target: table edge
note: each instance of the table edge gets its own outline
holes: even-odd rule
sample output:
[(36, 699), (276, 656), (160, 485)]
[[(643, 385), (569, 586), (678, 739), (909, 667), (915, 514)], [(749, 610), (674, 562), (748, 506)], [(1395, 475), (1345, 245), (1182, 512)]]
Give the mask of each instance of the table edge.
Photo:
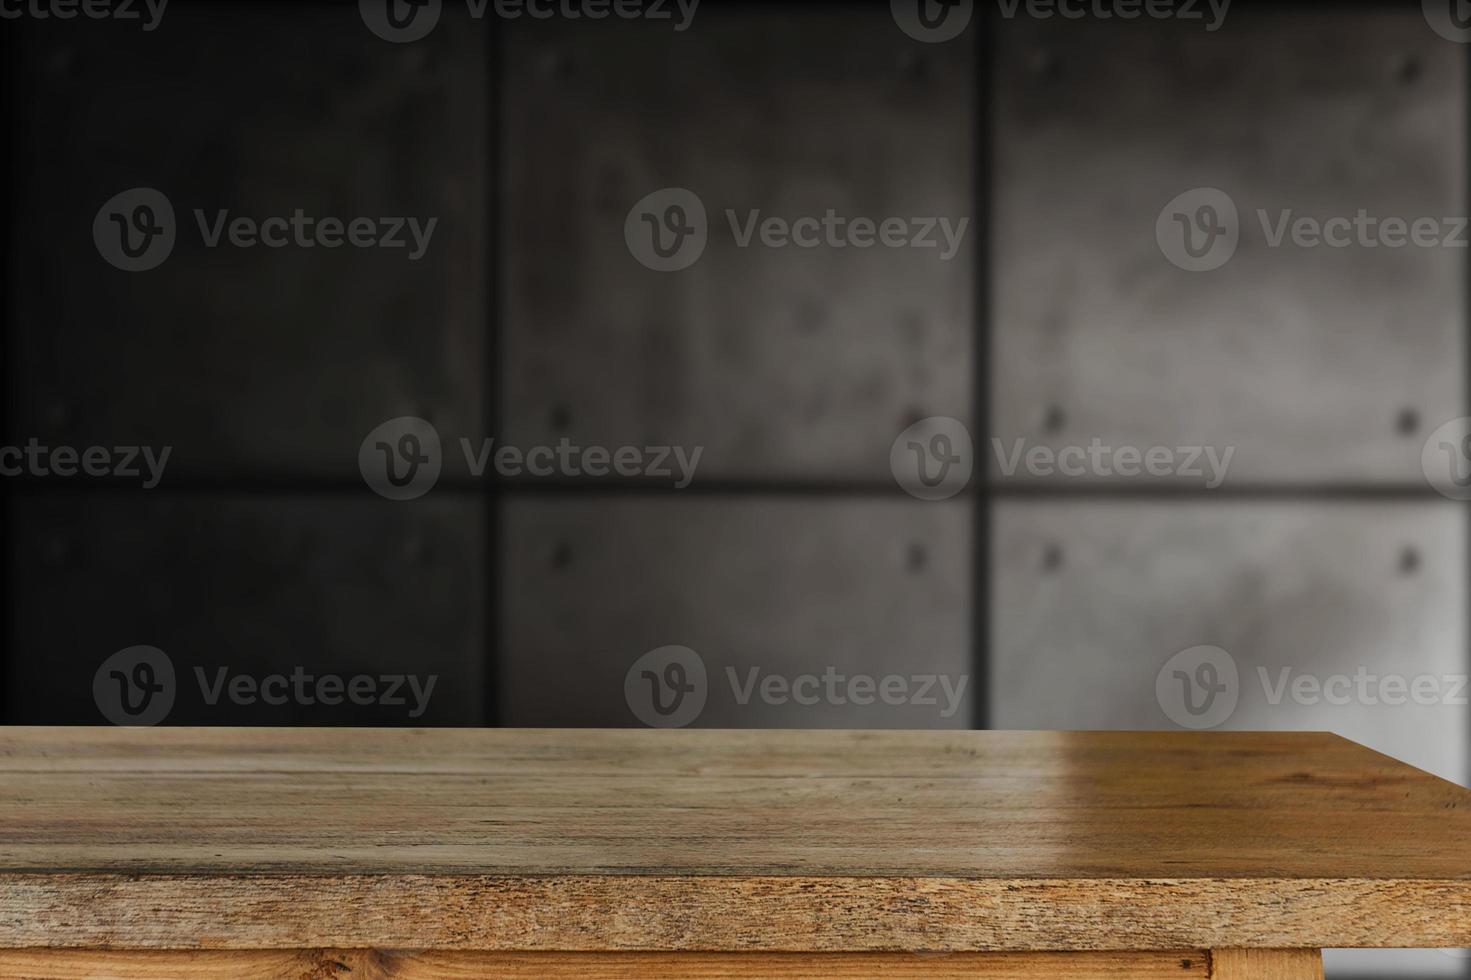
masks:
[(320, 875), (256, 874), (0, 874), (0, 948), (224, 949), (391, 948), (557, 951), (1108, 951), (1195, 948), (1449, 947), (1471, 945), (1471, 881), (1466, 879), (1202, 878), (986, 878), (863, 876), (473, 875), (454, 874)]

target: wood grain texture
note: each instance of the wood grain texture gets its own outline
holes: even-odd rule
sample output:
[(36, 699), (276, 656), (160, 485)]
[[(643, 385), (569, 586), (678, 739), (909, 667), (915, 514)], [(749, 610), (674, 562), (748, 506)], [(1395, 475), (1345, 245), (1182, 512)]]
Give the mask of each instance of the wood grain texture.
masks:
[(1052, 733), (0, 729), (0, 947), (786, 951), (1126, 950), (1231, 947), (1458, 946), (1471, 944), (1471, 793), (1331, 735), (1236, 733)]
[(629, 980), (664, 977), (685, 980), (907, 980), (1109, 980), (1209, 980), (1209, 955), (1200, 951), (1142, 954), (1106, 953), (809, 954), (640, 954), (636, 953), (506, 954), (466, 952), (399, 952), (367, 950), (164, 952), (106, 952), (35, 950), (0, 951), (0, 980), (210, 980), (485, 980)]
[(0, 876), (0, 947), (209, 948), (365, 947), (362, 937), (378, 937), (377, 947), (500, 950), (856, 951), (1161, 950), (1210, 947), (1278, 947), (1327, 936), (1335, 947), (1457, 946), (1471, 929), (1471, 904), (1460, 887), (1437, 893), (1426, 886), (1370, 886), (1354, 880), (1253, 880), (1021, 879), (579, 876), (479, 878), (458, 875), (284, 876)]
[(1212, 950), (1210, 977), (1214, 980), (1324, 980), (1321, 950), (1241, 950)]

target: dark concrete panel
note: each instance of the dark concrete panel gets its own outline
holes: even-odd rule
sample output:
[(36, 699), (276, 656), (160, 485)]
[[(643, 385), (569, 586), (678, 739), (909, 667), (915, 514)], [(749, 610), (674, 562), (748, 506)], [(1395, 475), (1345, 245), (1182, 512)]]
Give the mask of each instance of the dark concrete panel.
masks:
[[(503, 715), (510, 725), (636, 726), (641, 723), (625, 699), (625, 680), (636, 661), (649, 651), (677, 644), (695, 651), (705, 666), (707, 700), (695, 723), (700, 727), (966, 728), (970, 721), (971, 517), (967, 505), (806, 499), (752, 501), (703, 496), (675, 502), (639, 499), (514, 501), (505, 515)], [(767, 676), (823, 678), (831, 667), (835, 677), (944, 674), (963, 702), (946, 718), (943, 685), (937, 680), (930, 692), (939, 704), (838, 704), (823, 691), (814, 705), (760, 695)], [(744, 706), (736, 694), (749, 688), (754, 668), (756, 687)], [(811, 701), (814, 690), (793, 691)]]
[[(886, 479), (891, 441), (910, 421), (930, 415), (970, 416), (975, 228), (963, 233), (958, 254), (943, 262), (934, 249), (829, 247), (738, 245), (725, 211), (795, 220), (803, 216), (971, 218), (974, 175), (974, 33), (940, 46), (913, 42), (897, 28), (885, 5), (831, 7), (703, 5), (688, 31), (641, 22), (515, 24), (507, 49), (506, 322), (503, 402), (510, 438), (532, 444), (560, 438), (608, 446), (644, 441), (706, 447), (702, 476)], [(636, 202), (667, 186), (692, 190), (707, 213), (705, 249), (693, 266), (657, 272), (637, 262), (625, 241), (625, 222)]]
[[(14, 550), (8, 555), (16, 588), (15, 656), (10, 657), (11, 720), (20, 723), (104, 723), (93, 699), (93, 675), (108, 656), (137, 644), (158, 647), (172, 660), (178, 686), (169, 724), (246, 725), (479, 725), (486, 657), (481, 503), (472, 497), (441, 496), (407, 505), (378, 500), (365, 498), (217, 496), (194, 498), (75, 494), (17, 499)], [(203, 668), (209, 687), (221, 676), (288, 674), (297, 666), (314, 675), (419, 675), (439, 675), (424, 714), (414, 719), (408, 705), (238, 704), (225, 697), (212, 707), (202, 694), (194, 668)]]
[[(487, 253), (483, 199), (488, 175), (486, 42), (480, 26), (449, 9), (439, 30), (415, 44), (389, 44), (366, 29), (354, 4), (220, 3), (173, 3), (154, 32), (83, 20), (24, 24), (18, 194), (16, 329), (17, 436), (74, 444), (173, 444), (177, 473), (355, 477), (357, 448), (365, 433), (386, 419), (411, 414), (433, 418), (447, 435), (481, 433)], [(437, 218), (422, 259), (409, 261), (412, 248), (309, 247), (208, 247), (194, 211), (212, 227), (220, 210), (258, 221), (295, 215), (316, 219)], [(105, 262), (93, 239), (94, 220), (106, 201), (135, 186), (156, 188), (175, 210), (176, 243), (164, 263), (149, 271), (125, 272)]]
[[(1221, 720), (1221, 727), (1244, 730), (1331, 730), (1454, 780), (1471, 778), (1466, 690), (1441, 689), (1448, 699), (1432, 705), (1388, 703), (1394, 695), (1365, 697), (1334, 688), (1315, 701), (1295, 699), (1290, 689), (1273, 705), (1282, 678), (1354, 676), (1466, 677), (1466, 514), (1456, 503), (1281, 503), (1028, 502), (1010, 501), (997, 507), (993, 545), (993, 722), (999, 728), (1175, 728), (1155, 687), (1161, 671), (1176, 653), (1202, 645), (1218, 646), (1234, 658), (1238, 673), (1236, 708)], [(1173, 698), (1177, 679), (1169, 677), (1166, 694)]]
[[(1419, 452), (1429, 432), (1463, 413), (1465, 247), (1271, 247), (1258, 212), (1275, 228), (1284, 211), (1322, 221), (1365, 212), (1379, 219), (1465, 218), (1465, 51), (1433, 34), (1415, 4), (1394, 10), (1364, 6), (1311, 12), (1261, 5), (1235, 10), (1215, 33), (1196, 23), (1003, 20), (997, 55), (994, 433), (1008, 445), (1085, 446), (1096, 436), (1110, 446), (1235, 446), (1230, 481), (1420, 483)], [(1237, 252), (1214, 271), (1188, 272), (1169, 262), (1156, 239), (1156, 221), (1174, 197), (1201, 186), (1223, 190), (1239, 210)]]

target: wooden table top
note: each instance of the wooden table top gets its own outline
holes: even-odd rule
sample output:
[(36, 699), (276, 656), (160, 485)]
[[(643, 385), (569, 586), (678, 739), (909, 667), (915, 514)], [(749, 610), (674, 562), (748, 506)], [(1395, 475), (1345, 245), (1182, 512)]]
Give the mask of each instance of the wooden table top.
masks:
[(0, 728), (0, 947), (53, 946), (280, 948), (312, 946), (516, 950), (1028, 950), (1471, 945), (1471, 792), (1335, 736), (1309, 733), (959, 733), (780, 731), (61, 729)]

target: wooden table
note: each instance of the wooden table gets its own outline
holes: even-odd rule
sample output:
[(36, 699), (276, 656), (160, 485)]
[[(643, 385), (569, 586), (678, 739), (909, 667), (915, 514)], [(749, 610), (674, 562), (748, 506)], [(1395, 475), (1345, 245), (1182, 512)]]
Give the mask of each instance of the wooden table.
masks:
[(0, 977), (268, 978), (679, 977), (1304, 978), (1321, 976), (1320, 947), (1471, 946), (1471, 793), (1332, 735), (1311, 734), (1141, 733), (932, 733), (458, 730), (0, 729)]

